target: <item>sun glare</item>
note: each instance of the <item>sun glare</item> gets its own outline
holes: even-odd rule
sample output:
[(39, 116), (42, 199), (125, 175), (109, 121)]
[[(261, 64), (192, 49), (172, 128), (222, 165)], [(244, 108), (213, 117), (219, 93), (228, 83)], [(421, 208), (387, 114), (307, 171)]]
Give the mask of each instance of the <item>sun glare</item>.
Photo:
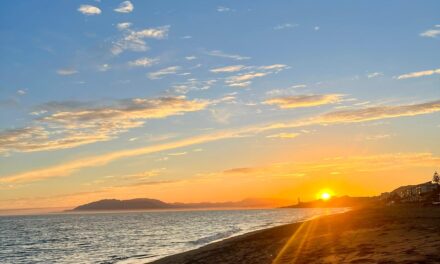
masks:
[(329, 193), (325, 192), (321, 194), (321, 199), (326, 200), (330, 199), (331, 197), (331, 195)]

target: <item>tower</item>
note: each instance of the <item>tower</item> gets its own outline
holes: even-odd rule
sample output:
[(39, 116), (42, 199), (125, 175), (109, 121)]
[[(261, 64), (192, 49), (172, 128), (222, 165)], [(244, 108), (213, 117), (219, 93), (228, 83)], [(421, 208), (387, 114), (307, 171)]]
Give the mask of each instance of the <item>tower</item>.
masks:
[(435, 183), (439, 184), (440, 182), (440, 175), (436, 172), (438, 171), (436, 171), (433, 176), (433, 178), (432, 182)]

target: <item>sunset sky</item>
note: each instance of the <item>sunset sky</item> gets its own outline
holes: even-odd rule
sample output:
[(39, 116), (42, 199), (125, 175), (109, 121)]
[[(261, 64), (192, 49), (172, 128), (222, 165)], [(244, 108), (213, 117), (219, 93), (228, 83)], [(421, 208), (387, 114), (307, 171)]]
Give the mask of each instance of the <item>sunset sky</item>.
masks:
[(178, 1), (59, 1), (42, 0), (38, 1), (1, 1), (0, 15), (0, 209), (17, 208), (68, 207), (105, 198), (124, 199), (146, 197), (172, 202), (228, 201), (256, 197), (311, 200), (325, 189), (337, 195), (376, 195), (399, 186), (427, 181), (440, 166), (440, 1)]

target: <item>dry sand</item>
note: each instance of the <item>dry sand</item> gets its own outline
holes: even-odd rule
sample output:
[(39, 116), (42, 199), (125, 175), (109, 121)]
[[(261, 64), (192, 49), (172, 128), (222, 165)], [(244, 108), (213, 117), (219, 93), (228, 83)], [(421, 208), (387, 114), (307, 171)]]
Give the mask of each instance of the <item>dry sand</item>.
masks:
[(357, 209), (346, 213), (322, 217), (301, 223), (285, 225), (232, 238), (205, 246), (201, 248), (161, 259), (154, 264), (170, 264), (193, 263), (197, 264), (242, 263), (256, 264), (261, 263), (400, 263), (440, 263), (440, 208), (396, 207), (372, 208)]

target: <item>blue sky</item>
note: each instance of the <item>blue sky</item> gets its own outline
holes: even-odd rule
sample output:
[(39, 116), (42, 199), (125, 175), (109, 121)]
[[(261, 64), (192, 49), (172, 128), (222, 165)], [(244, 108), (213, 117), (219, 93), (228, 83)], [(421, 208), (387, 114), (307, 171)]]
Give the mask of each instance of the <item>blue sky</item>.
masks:
[[(260, 196), (284, 198), (321, 179), (312, 172), (303, 172), (299, 164), (321, 163), (337, 157), (362, 157), (365, 162), (384, 155), (391, 161), (402, 154), (412, 166), (406, 173), (410, 182), (426, 178), (439, 161), (440, 101), (440, 22), (439, 1), (127, 1), (12, 1), (1, 3), (0, 26), (2, 37), (0, 41), (0, 137), (0, 204), (16, 207), (70, 205), (95, 198), (145, 196), (178, 201), (223, 200)], [(391, 181), (370, 182), (367, 188), (356, 181), (349, 187), (335, 184), (335, 192), (370, 195), (390, 187)], [(281, 162), (292, 164), (283, 170), (284, 180), (270, 179), (275, 184), (265, 191), (260, 176)], [(250, 181), (255, 188), (241, 196), (227, 191)], [(232, 182), (224, 178), (232, 168), (252, 168)], [(93, 157), (105, 159), (86, 166), (78, 166), (78, 159), (93, 160)], [(326, 171), (330, 180), (337, 175), (348, 177), (351, 172)], [(217, 181), (221, 181), (223, 188), (217, 192), (205, 193)], [(388, 167), (369, 174), (378, 176), (396, 169)], [(134, 151), (128, 156), (108, 158), (124, 151)], [(210, 178), (206, 185), (200, 183), (201, 179)], [(338, 176), (335, 182), (348, 180)], [(187, 190), (193, 188), (195, 194), (188, 194)], [(312, 197), (313, 189), (304, 196)]]

